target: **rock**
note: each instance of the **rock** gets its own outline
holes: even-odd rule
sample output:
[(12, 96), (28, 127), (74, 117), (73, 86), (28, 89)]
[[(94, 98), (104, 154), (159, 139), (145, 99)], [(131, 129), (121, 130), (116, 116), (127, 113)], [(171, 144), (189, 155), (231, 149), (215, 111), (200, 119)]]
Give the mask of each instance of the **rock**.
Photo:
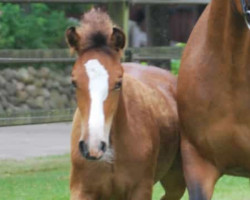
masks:
[(1, 101), (1, 97), (7, 97), (8, 95), (7, 90), (3, 89), (5, 88), (0, 88), (0, 99)]
[(45, 87), (44, 89), (41, 89), (39, 94), (45, 98), (47, 99), (51, 96), (50, 95), (49, 89), (48, 91)]
[(16, 89), (19, 90), (24, 90), (25, 86), (24, 83), (20, 82), (17, 81), (15, 84), (16, 85)]
[(1, 74), (0, 76), (0, 88), (4, 88), (6, 84), (6, 80)]
[(15, 106), (21, 105), (20, 104), (21, 102), (20, 101), (16, 96), (12, 96), (8, 98), (10, 103)]
[(50, 101), (49, 100), (45, 100), (43, 108), (43, 110), (49, 110), (50, 108)]
[(39, 78), (40, 79), (36, 79), (34, 84), (35, 84), (36, 87), (39, 88), (43, 87), (45, 85), (46, 81), (45, 79)]
[(71, 66), (63, 69), (56, 69), (56, 70), (45, 67), (39, 69), (29, 66), (29, 67), (16, 70), (9, 68), (4, 69), (0, 70), (0, 112), (1, 110), (1, 106), (3, 110), (11, 112), (17, 111), (24, 112), (31, 110), (38, 109), (46, 110), (51, 109), (56, 109), (74, 107), (76, 106), (75, 99), (75, 91), (71, 84), (71, 78), (70, 76), (72, 68)]
[(17, 77), (17, 72), (15, 70), (8, 68), (7, 68), (3, 70), (3, 73), (2, 73), (6, 80), (9, 81)]
[(0, 105), (1, 105), (5, 108), (7, 108), (9, 104), (6, 97), (2, 95), (0, 97)]
[(8, 93), (8, 95), (10, 95), (11, 96), (16, 94), (17, 89), (15, 84), (10, 82), (8, 82), (5, 87)]
[(6, 109), (5, 108), (7, 114), (8, 113), (13, 113), (15, 109), (15, 106), (11, 105), (10, 103)]
[(48, 79), (45, 84), (45, 87), (50, 90), (53, 89), (53, 81), (50, 79)]
[(33, 76), (35, 76), (37, 74), (37, 70), (35, 70), (35, 68), (31, 66), (30, 65), (27, 69), (29, 74)]
[(57, 81), (49, 79), (48, 79), (46, 83), (46, 87), (51, 90), (54, 89), (58, 90), (61, 86), (60, 85)]
[(26, 104), (22, 104), (20, 107), (20, 111), (26, 113), (29, 111), (30, 111), (30, 109), (28, 105)]
[(4, 107), (0, 104), (0, 114), (5, 113)]
[(49, 101), (48, 102), (49, 108), (51, 109), (55, 109), (56, 107), (57, 106), (55, 101), (51, 100)]
[(66, 95), (64, 95), (66, 94), (60, 95), (58, 91), (54, 90), (51, 93), (50, 98), (51, 96), (50, 101), (50, 106), (54, 108), (64, 108), (66, 103), (67, 103), (68, 99)]
[(28, 106), (32, 109), (36, 108), (35, 99), (33, 97), (29, 97), (26, 102)]
[(51, 100), (58, 101), (60, 98), (61, 97), (58, 91), (56, 90), (52, 90), (50, 96)]
[(66, 76), (70, 76), (70, 75), (72, 71), (72, 66), (69, 66), (65, 68), (64, 71)]
[(76, 108), (76, 102), (73, 98), (72, 100), (71, 98), (69, 106), (73, 108)]
[(29, 85), (27, 86), (26, 86), (25, 90), (27, 91), (28, 95), (33, 96), (31, 97), (35, 97), (37, 93), (36, 87), (33, 85)]
[(50, 69), (46, 67), (42, 67), (39, 71), (39, 76), (43, 78), (48, 78), (50, 74)]
[(17, 96), (19, 103), (24, 103), (27, 99), (29, 95), (28, 94), (26, 91), (19, 90), (18, 92), (17, 90)]
[(59, 91), (60, 87), (61, 87), (59, 82), (54, 81), (53, 83), (52, 81), (51, 88), (58, 89)]
[(66, 82), (66, 78), (63, 76), (57, 76), (57, 78), (55, 78), (56, 82), (57, 82), (62, 86), (66, 86), (67, 85)]
[(72, 84), (72, 80), (70, 76), (69, 76), (65, 78), (65, 85), (71, 86)]
[(44, 104), (45, 100), (44, 102), (45, 98), (43, 96), (39, 96), (37, 97), (36, 98), (34, 104), (37, 108), (43, 108), (44, 106)]
[(34, 81), (34, 80), (33, 76), (29, 74), (28, 69), (24, 68), (22, 68), (18, 70), (17, 76), (18, 80), (22, 82), (27, 84), (35, 82)]

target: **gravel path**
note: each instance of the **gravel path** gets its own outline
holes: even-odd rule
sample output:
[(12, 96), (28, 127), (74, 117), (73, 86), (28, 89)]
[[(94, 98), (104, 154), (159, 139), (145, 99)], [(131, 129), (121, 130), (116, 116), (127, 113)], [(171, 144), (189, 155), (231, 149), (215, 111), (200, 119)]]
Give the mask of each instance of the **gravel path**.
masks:
[(52, 155), (58, 155), (68, 153), (70, 148), (70, 143), (71, 123), (55, 123), (53, 124), (31, 125), (20, 126), (4, 127), (0, 127), (0, 159), (18, 159), (16, 160), (25, 159), (31, 157), (36, 157)]

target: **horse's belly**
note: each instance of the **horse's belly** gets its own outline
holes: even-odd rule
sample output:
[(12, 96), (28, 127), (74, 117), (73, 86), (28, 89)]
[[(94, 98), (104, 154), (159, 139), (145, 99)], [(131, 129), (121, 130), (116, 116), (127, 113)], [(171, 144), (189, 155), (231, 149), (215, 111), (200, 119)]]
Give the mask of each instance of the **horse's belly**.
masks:
[[(201, 113), (198, 115), (201, 120), (194, 121), (187, 118), (182, 121), (187, 139), (196, 147), (203, 157), (205, 157), (215, 164), (219, 169), (227, 171), (233, 174), (233, 173), (237, 174), (249, 170), (250, 173), (250, 119), (248, 123), (240, 123), (230, 114), (224, 116), (220, 118), (216, 118), (214, 114), (209, 112)], [(190, 127), (187, 129), (184, 127)]]

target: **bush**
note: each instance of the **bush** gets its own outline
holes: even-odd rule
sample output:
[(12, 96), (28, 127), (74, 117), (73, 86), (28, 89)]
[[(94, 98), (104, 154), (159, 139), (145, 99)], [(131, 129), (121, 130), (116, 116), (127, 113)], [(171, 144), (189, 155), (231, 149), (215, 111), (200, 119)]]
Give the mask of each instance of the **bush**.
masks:
[[(180, 59), (172, 59), (171, 62), (171, 72), (176, 75), (178, 75), (181, 61)], [(179, 47), (183, 47), (183, 48), (187, 45), (184, 43), (177, 43), (176, 46)]]
[(27, 49), (40, 48), (57, 48), (65, 46), (64, 37), (64, 32), (68, 26), (73, 24), (65, 17), (64, 12), (50, 9), (46, 4), (30, 4), (26, 8), (17, 4), (5, 4), (1, 3), (0, 6), (0, 49), (6, 49), (10, 48), (17, 49), (22, 49), (29, 48)]

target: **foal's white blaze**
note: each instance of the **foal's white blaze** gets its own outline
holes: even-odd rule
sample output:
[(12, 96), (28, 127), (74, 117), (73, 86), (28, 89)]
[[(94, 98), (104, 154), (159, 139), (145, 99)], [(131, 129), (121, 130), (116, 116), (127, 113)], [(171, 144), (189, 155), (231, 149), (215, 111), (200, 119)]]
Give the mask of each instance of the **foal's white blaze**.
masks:
[(101, 141), (105, 141), (108, 146), (109, 138), (108, 140), (109, 134), (105, 132), (105, 123), (104, 106), (104, 102), (106, 99), (108, 95), (108, 79), (109, 77), (107, 72), (103, 65), (97, 60), (95, 59), (91, 59), (93, 60), (89, 60), (84, 64), (89, 80), (89, 87), (90, 99), (91, 103), (90, 104), (90, 113), (88, 123), (89, 136), (88, 140), (88, 144), (90, 149), (98, 149)]

